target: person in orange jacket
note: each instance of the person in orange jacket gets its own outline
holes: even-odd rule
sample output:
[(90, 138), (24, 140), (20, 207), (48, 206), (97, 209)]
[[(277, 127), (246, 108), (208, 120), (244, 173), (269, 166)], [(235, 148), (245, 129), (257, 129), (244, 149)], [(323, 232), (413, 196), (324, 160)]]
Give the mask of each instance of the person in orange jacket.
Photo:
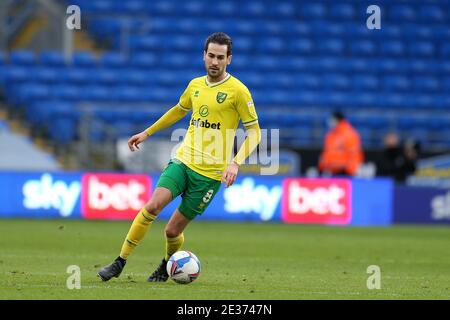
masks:
[(330, 129), (325, 138), (324, 143), (324, 148), (319, 161), (319, 172), (326, 175), (348, 175), (352, 176), (356, 175), (358, 169), (364, 160), (364, 154), (361, 145), (360, 135), (357, 131), (345, 118), (344, 114), (336, 110), (332, 115), (330, 122)]

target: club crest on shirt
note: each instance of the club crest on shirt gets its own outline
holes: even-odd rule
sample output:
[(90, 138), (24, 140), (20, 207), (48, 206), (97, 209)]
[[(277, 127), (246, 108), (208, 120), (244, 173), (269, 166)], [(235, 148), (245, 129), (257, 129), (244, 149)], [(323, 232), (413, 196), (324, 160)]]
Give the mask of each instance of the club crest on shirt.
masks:
[(208, 106), (206, 105), (202, 105), (199, 110), (199, 114), (203, 117), (206, 117), (209, 113)]
[(216, 98), (216, 100), (219, 104), (224, 102), (226, 100), (227, 94), (228, 93), (218, 92)]

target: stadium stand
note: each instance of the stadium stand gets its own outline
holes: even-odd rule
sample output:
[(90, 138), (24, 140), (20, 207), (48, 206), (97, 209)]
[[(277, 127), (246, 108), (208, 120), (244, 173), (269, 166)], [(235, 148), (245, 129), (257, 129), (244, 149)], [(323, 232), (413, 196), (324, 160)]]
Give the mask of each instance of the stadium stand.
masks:
[[(0, 148), (3, 150), (8, 150), (8, 152), (2, 152), (2, 156), (0, 158), (0, 170), (21, 171), (43, 170), (56, 171), (61, 169), (61, 167), (57, 160), (50, 154), (41, 150), (34, 145), (28, 137), (16, 133), (10, 130), (8, 123), (0, 118)], [(14, 145), (14, 149), (10, 147)]]
[[(0, 59), (0, 85), (9, 108), (22, 110), (31, 127), (45, 127), (50, 137), (59, 144), (66, 144), (77, 138), (77, 127), (87, 113), (94, 119), (90, 137), (98, 142), (106, 138), (105, 125), (113, 125), (113, 138), (124, 137), (143, 129), (176, 102), (190, 79), (204, 74), (201, 57), (204, 40), (208, 34), (217, 31), (227, 32), (233, 37), (235, 57), (229, 71), (250, 87), (264, 128), (281, 128), (281, 145), (298, 146), (321, 146), (327, 116), (332, 109), (342, 109), (362, 134), (364, 148), (381, 148), (382, 136), (389, 130), (396, 129), (404, 136), (413, 136), (422, 141), (425, 149), (450, 149), (450, 137), (436, 132), (450, 129), (450, 1), (410, 1), (406, 2), (378, 1), (383, 13), (381, 30), (369, 30), (365, 24), (369, 2), (297, 1), (218, 1), (213, 7), (205, 1), (176, 2), (135, 0), (131, 1), (99, 0), (73, 0), (69, 3), (79, 5), (82, 11), (86, 31), (107, 50), (99, 57), (88, 51), (74, 53), (70, 61), (66, 61), (60, 52), (46, 50), (36, 53), (25, 50), (16, 50)], [(186, 126), (187, 120), (178, 125)]]

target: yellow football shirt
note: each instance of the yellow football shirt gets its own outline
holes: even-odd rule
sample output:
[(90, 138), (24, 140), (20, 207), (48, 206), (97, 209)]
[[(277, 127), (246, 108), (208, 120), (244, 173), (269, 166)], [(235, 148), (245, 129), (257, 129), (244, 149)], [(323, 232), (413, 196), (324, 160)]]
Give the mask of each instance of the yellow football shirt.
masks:
[(196, 78), (191, 81), (180, 98), (178, 106), (186, 111), (192, 110), (192, 114), (189, 127), (182, 143), (176, 152), (175, 157), (194, 171), (207, 177), (220, 181), (223, 173), (231, 159), (231, 154), (237, 127), (241, 119), (245, 127), (256, 124), (258, 119), (250, 92), (242, 82), (228, 74), (224, 80), (216, 83), (208, 83), (206, 76)]

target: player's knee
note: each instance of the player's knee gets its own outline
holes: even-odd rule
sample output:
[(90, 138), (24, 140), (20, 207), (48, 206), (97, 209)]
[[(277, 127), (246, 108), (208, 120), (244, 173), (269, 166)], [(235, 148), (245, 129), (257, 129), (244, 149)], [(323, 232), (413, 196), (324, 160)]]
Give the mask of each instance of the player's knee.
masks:
[(175, 227), (170, 225), (166, 225), (165, 230), (165, 234), (167, 238), (174, 238), (180, 235), (181, 233), (181, 231), (176, 228)]
[(153, 215), (157, 215), (162, 209), (162, 205), (160, 204), (156, 201), (149, 201), (145, 206), (146, 210), (151, 214)]

